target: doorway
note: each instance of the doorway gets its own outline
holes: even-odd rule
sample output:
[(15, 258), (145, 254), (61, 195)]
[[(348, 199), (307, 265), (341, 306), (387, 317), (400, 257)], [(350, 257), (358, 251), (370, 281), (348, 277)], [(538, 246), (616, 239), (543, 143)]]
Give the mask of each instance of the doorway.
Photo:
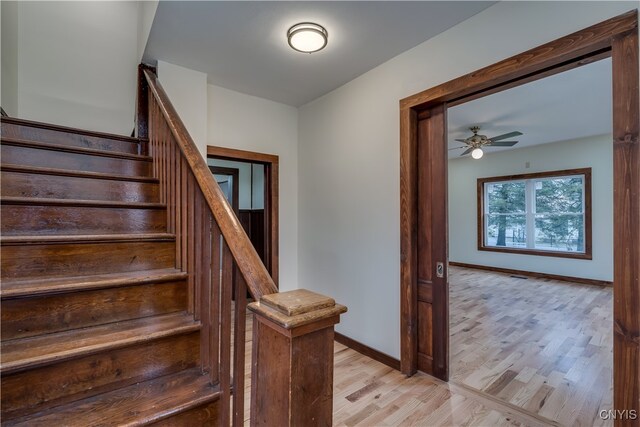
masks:
[(231, 199), (231, 205), (239, 220), (265, 266), (271, 275), (276, 285), (278, 285), (278, 170), (279, 158), (275, 155), (211, 146), (207, 146), (207, 162), (211, 170), (222, 189), (227, 188)]
[(612, 327), (614, 336), (614, 408), (639, 411), (640, 390), (640, 342), (636, 339), (640, 332), (640, 206), (640, 173), (638, 43), (638, 25), (637, 10), (627, 13), (410, 97), (400, 101), (401, 117), (400, 136), (401, 204), (401, 369), (408, 376), (420, 370), (445, 380), (449, 380), (449, 311), (447, 197), (447, 108), (581, 66), (607, 57), (611, 57), (613, 72), (613, 99), (614, 241), (614, 318)]
[(239, 169), (215, 165), (215, 160), (213, 166), (208, 166), (226, 198), (232, 206), (232, 207), (237, 216), (239, 212)]

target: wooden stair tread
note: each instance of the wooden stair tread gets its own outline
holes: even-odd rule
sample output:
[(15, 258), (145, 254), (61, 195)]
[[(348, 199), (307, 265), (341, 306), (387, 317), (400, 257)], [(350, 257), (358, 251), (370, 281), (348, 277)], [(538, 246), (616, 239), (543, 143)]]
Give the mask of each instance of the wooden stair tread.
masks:
[(94, 200), (84, 199), (71, 199), (49, 198), (21, 197), (12, 196), (8, 197), (0, 197), (0, 204), (23, 205), (71, 206), (84, 207), (100, 207), (123, 208), (148, 209), (164, 209), (167, 205), (160, 203), (143, 202), (125, 201)]
[(3, 279), (1, 283), (0, 297), (4, 299), (57, 293), (78, 291), (153, 283), (161, 283), (171, 281), (183, 280), (188, 277), (188, 273), (175, 269), (158, 269), (156, 270), (138, 271), (96, 275), (26, 280), (22, 279), (17, 280)]
[(57, 151), (81, 154), (116, 158), (150, 162), (152, 161), (152, 157), (144, 155), (125, 153), (120, 152), (94, 149), (41, 142), (27, 140), (7, 137), (2, 137), (1, 140), (2, 144), (9, 145), (13, 145), (40, 149)]
[(84, 135), (106, 139), (116, 140), (133, 143), (139, 143), (140, 139), (136, 137), (111, 133), (71, 127), (49, 123), (34, 121), (12, 117), (2, 117), (1, 121), (3, 122), (10, 123), (15, 125), (46, 129), (61, 132)]
[(202, 375), (200, 368), (193, 368), (178, 373), (161, 377), (74, 402), (20, 418), (3, 422), (6, 426), (41, 426), (64, 425), (104, 427), (111, 426), (140, 426), (150, 424), (199, 406), (215, 402), (221, 394), (218, 386), (213, 386), (209, 383), (207, 375)]
[(17, 245), (40, 244), (73, 243), (119, 242), (142, 241), (171, 241), (175, 240), (175, 235), (167, 233), (132, 233), (128, 234), (117, 234), (73, 235), (52, 235), (0, 236), (0, 245)]
[(29, 173), (47, 175), (65, 176), (74, 177), (81, 177), (99, 179), (125, 181), (147, 182), (154, 183), (158, 183), (160, 179), (146, 176), (133, 176), (105, 173), (101, 172), (81, 171), (44, 167), (23, 165), (6, 163), (2, 163), (0, 166), (0, 171), (10, 172)]
[(0, 371), (3, 374), (15, 372), (98, 352), (122, 347), (150, 340), (199, 330), (200, 322), (194, 320), (192, 315), (181, 312), (144, 318), (80, 329), (8, 341), (1, 344)]

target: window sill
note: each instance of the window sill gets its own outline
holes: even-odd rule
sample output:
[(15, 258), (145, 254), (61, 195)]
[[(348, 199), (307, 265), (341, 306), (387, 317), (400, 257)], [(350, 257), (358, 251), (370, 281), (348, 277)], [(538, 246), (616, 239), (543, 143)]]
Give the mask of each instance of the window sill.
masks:
[(587, 260), (592, 260), (592, 254), (590, 250), (584, 253), (570, 252), (551, 251), (532, 249), (510, 248), (479, 246), (478, 251), (485, 251), (506, 253), (553, 257), (564, 258), (569, 258)]

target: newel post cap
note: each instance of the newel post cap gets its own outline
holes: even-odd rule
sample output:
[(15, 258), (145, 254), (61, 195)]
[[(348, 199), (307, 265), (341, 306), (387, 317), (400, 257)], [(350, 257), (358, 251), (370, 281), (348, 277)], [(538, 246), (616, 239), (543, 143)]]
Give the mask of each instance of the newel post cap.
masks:
[(347, 311), (347, 307), (336, 303), (334, 299), (305, 289), (298, 289), (291, 291), (271, 294), (262, 296), (260, 301), (249, 304), (248, 308), (255, 313), (259, 314), (286, 329), (293, 329), (302, 326), (338, 316)]

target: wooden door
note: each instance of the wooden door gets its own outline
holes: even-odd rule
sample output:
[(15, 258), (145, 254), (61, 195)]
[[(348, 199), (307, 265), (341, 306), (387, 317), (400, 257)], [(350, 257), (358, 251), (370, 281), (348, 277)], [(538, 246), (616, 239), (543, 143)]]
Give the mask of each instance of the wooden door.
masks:
[(417, 267), (417, 368), (444, 380), (448, 380), (449, 368), (448, 270), (447, 193), (447, 140), (446, 105), (440, 105), (419, 113), (417, 119)]

